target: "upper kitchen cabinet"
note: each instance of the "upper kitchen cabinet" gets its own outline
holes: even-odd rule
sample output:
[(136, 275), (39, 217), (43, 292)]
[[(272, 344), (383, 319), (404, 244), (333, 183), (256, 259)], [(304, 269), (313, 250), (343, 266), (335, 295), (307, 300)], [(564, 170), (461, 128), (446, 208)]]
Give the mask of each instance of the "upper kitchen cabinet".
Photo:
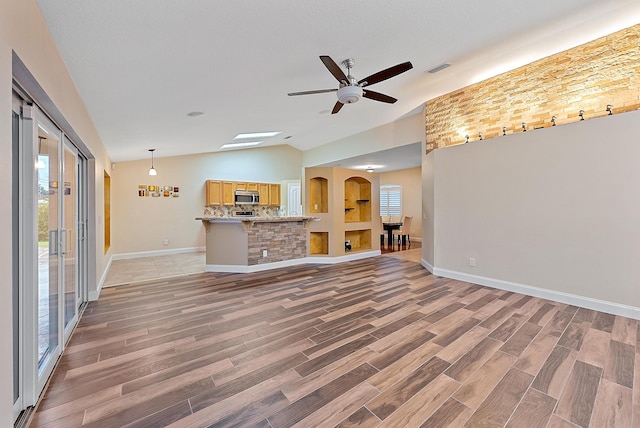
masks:
[(281, 185), (279, 184), (269, 184), (269, 205), (272, 206), (280, 206), (281, 202)]
[(222, 205), (223, 198), (222, 197), (222, 182), (220, 181), (208, 180), (206, 183), (206, 201), (205, 206), (211, 206)]
[(234, 182), (222, 181), (222, 189), (223, 201), (222, 205), (231, 206), (235, 205), (235, 198), (234, 193), (235, 189), (234, 186)]
[(270, 188), (270, 184), (266, 183), (258, 183), (258, 187), (257, 190), (259, 194), (259, 205), (263, 206), (267, 206), (270, 205), (270, 199), (269, 194)]
[(234, 183), (235, 182), (214, 180), (207, 180), (206, 185), (206, 199), (205, 206), (219, 206), (223, 205), (227, 206), (231, 206), (235, 204), (234, 195), (235, 188)]
[(281, 201), (280, 190), (280, 184), (261, 183), (253, 182), (238, 182), (214, 180), (206, 180), (206, 206), (235, 206), (235, 190), (250, 191), (255, 191), (259, 193), (260, 200), (259, 205), (266, 206), (280, 206)]

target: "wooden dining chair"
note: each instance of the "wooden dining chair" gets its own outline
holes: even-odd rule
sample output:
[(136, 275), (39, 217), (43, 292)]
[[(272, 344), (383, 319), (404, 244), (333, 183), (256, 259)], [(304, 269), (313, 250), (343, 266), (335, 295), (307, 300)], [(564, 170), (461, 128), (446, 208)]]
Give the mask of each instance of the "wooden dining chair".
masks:
[(385, 232), (383, 223), (384, 221), (383, 216), (380, 216), (380, 246), (382, 247), (384, 246), (384, 242)]
[(396, 233), (398, 237), (398, 246), (400, 247), (402, 239), (403, 241), (406, 236), (406, 241), (410, 247), (410, 231), (412, 219), (412, 216), (404, 216), (403, 223), (401, 227), (398, 231), (394, 231), (394, 241)]

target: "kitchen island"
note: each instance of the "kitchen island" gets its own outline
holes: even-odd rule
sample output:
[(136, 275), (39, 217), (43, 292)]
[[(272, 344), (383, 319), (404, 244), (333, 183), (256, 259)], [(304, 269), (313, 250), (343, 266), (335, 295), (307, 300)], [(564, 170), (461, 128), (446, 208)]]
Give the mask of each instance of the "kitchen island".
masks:
[(307, 256), (307, 232), (306, 227), (309, 221), (317, 221), (318, 217), (298, 216), (296, 217), (199, 217), (195, 219), (202, 222), (206, 230), (206, 263), (205, 270), (212, 272), (233, 272), (244, 273), (294, 265)]

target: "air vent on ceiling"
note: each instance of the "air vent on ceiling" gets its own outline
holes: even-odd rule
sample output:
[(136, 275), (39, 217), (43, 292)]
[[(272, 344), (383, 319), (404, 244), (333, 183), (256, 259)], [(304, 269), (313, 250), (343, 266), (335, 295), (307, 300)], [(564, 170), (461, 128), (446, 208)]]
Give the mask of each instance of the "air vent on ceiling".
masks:
[(449, 63), (444, 63), (442, 64), (437, 66), (429, 70), (428, 69), (428, 73), (436, 73), (444, 69), (448, 68), (451, 64)]

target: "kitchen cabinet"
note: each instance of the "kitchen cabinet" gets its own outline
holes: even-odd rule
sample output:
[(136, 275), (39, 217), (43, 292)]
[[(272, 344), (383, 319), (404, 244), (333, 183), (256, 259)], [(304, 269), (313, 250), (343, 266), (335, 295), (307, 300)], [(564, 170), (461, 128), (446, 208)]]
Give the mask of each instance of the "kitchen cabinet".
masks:
[(280, 194), (281, 190), (281, 185), (279, 184), (269, 184), (269, 205), (272, 206), (280, 206), (281, 204), (281, 198)]
[(222, 181), (222, 205), (227, 206), (231, 206), (235, 205), (234, 186), (234, 182)]
[(207, 180), (206, 185), (206, 199), (205, 206), (233, 206), (235, 202), (234, 192), (235, 188), (234, 182), (215, 180)]
[(222, 182), (220, 181), (208, 180), (206, 183), (206, 206), (211, 206), (222, 205), (223, 198), (222, 197)]
[(256, 191), (259, 193), (260, 201), (259, 205), (264, 206), (280, 206), (281, 199), (280, 192), (280, 184), (249, 182), (241, 182), (214, 180), (207, 180), (205, 184), (206, 190), (206, 199), (205, 206), (235, 206), (235, 190), (252, 191)]
[(270, 185), (267, 183), (258, 183), (259, 201), (259, 205), (262, 206), (266, 206), (270, 205), (270, 195), (269, 197)]

